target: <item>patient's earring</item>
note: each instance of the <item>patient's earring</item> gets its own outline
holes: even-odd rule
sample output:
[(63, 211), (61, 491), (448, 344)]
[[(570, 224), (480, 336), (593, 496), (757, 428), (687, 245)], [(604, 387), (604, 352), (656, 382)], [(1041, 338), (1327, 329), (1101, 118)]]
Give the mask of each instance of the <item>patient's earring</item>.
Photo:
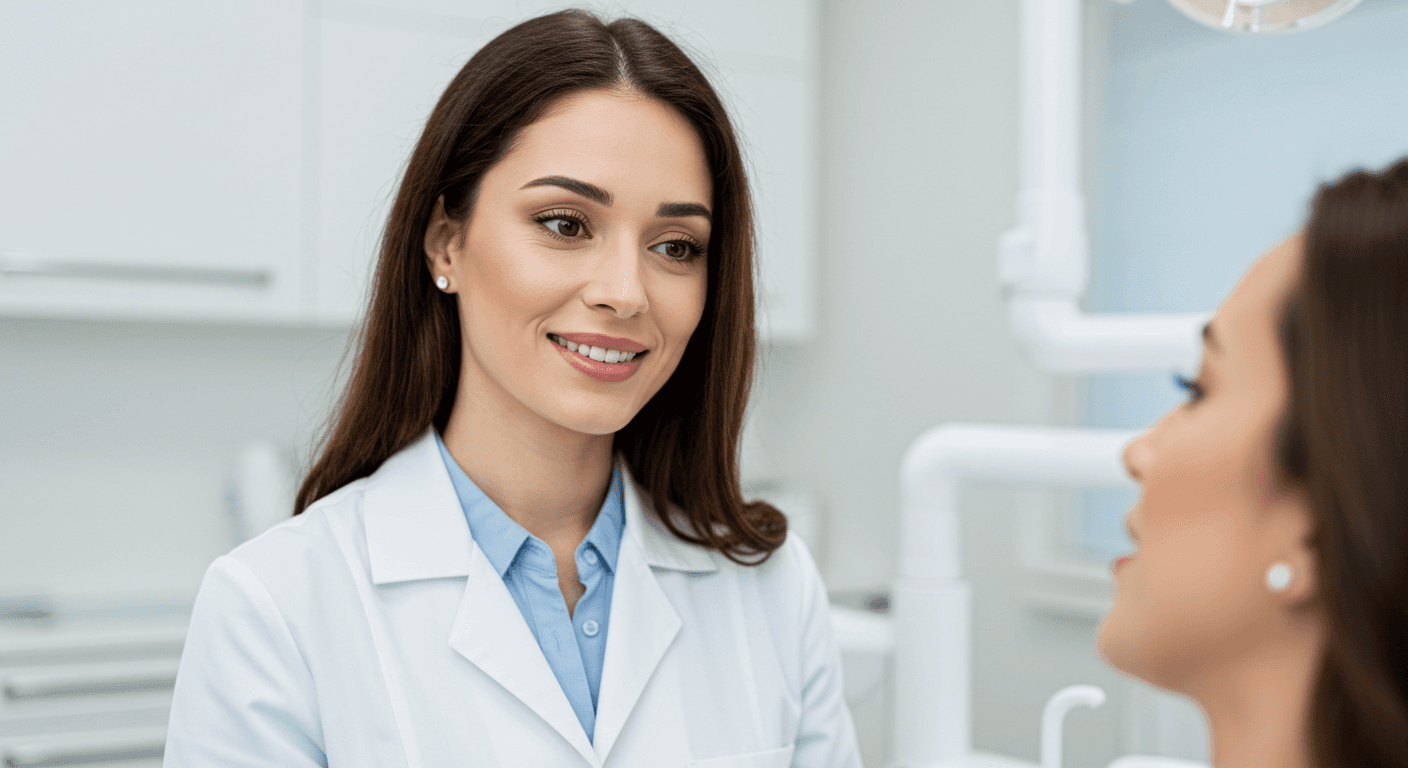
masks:
[(435, 283), (437, 287), (443, 291), (448, 288), (448, 280), (446, 276), (441, 276), (437, 278)]
[(1292, 580), (1293, 574), (1292, 568), (1287, 564), (1283, 562), (1279, 562), (1272, 565), (1268, 570), (1266, 576), (1266, 585), (1273, 593), (1279, 593), (1283, 591), (1288, 587)]

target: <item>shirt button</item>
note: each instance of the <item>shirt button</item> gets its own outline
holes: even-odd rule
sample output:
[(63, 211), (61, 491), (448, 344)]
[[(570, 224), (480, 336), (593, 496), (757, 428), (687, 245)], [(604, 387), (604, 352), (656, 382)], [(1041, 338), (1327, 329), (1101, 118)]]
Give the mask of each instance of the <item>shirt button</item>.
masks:
[(584, 554), (584, 560), (590, 565), (596, 565), (599, 559), (597, 553), (593, 550), (589, 549)]
[(597, 622), (593, 620), (587, 620), (582, 626), (582, 630), (586, 636), (593, 637), (597, 635), (599, 630), (599, 626)]

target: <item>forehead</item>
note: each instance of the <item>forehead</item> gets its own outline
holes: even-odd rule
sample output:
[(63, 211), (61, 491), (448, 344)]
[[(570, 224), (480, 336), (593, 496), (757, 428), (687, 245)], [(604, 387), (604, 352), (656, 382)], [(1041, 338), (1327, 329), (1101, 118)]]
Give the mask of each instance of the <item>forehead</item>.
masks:
[(1267, 354), (1278, 354), (1280, 314), (1299, 277), (1304, 256), (1304, 236), (1299, 232), (1271, 249), (1254, 264), (1219, 310), (1211, 323), (1214, 335), (1220, 347), (1229, 348), (1239, 357), (1257, 358)]
[(647, 198), (652, 204), (661, 200), (709, 204), (711, 193), (710, 176), (702, 145), (693, 126), (673, 108), (660, 101), (629, 92), (592, 90), (566, 95), (522, 131), (510, 152), (500, 163), (502, 173), (521, 183), (548, 175), (566, 176), (593, 183), (610, 191), (616, 199)]

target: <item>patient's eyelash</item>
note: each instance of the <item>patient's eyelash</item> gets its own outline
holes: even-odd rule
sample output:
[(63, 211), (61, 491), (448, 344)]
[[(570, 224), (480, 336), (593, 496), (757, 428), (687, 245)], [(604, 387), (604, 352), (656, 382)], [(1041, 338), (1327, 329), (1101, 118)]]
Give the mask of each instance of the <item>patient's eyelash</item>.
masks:
[(1199, 401), (1204, 397), (1205, 393), (1203, 386), (1197, 380), (1188, 378), (1178, 374), (1174, 374), (1174, 383), (1181, 388), (1187, 391), (1190, 403), (1195, 403)]

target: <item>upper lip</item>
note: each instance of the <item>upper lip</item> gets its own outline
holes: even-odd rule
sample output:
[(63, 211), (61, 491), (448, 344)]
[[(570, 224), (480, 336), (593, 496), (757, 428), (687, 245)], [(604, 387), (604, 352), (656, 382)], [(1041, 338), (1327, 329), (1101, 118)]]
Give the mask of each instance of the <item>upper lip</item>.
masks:
[(586, 345), (637, 353), (646, 351), (647, 347), (641, 343), (629, 339), (594, 333), (556, 333), (554, 334), (578, 345)]

